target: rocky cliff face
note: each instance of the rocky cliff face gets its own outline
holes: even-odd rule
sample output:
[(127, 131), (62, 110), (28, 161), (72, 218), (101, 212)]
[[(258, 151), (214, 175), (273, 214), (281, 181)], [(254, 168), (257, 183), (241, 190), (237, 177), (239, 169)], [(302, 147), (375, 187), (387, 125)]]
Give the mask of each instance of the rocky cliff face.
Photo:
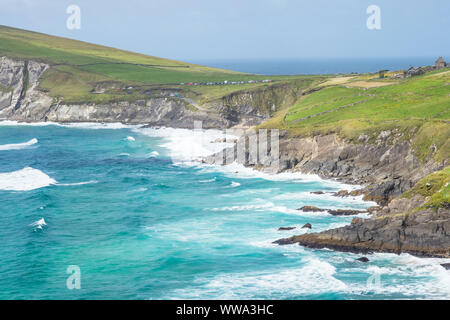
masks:
[[(392, 142), (386, 141), (387, 132), (382, 132), (375, 143), (367, 143), (363, 136), (361, 143), (351, 143), (341, 138), (336, 134), (303, 138), (289, 137), (285, 134), (280, 134), (279, 145), (279, 162), (275, 168), (271, 162), (261, 163), (261, 161), (249, 161), (250, 153), (248, 148), (248, 137), (241, 138), (247, 140), (243, 145), (247, 147), (245, 159), (237, 157), (236, 145), (234, 149), (227, 152), (235, 157), (227, 160), (227, 164), (234, 160), (261, 170), (272, 171), (299, 171), (305, 173), (317, 174), (324, 178), (331, 178), (351, 184), (363, 185), (365, 189), (366, 200), (373, 200), (386, 205), (390, 200), (408, 190), (419, 180), (428, 174), (443, 168), (447, 164), (430, 162), (425, 164), (420, 161), (414, 156), (409, 142), (400, 140)], [(215, 154), (204, 161), (208, 163), (217, 163), (219, 158)]]
[(223, 113), (213, 109), (209, 111), (204, 108), (197, 110), (188, 107), (189, 103), (185, 99), (155, 98), (131, 102), (124, 101), (105, 104), (82, 103), (78, 104), (67, 104), (52, 98), (38, 88), (41, 77), (50, 66), (45, 64), (33, 61), (22, 61), (1, 57), (0, 62), (0, 120), (4, 119), (30, 122), (39, 121), (72, 122), (118, 122), (187, 128), (192, 128), (195, 121), (202, 121), (204, 128), (224, 128), (243, 123), (259, 123), (262, 119), (251, 114), (241, 113), (234, 118), (228, 118)]
[(0, 118), (24, 117), (28, 116), (31, 112), (24, 112), (23, 107), (36, 108), (33, 113), (38, 112), (43, 109), (47, 109), (50, 105), (52, 100), (44, 94), (36, 90), (41, 76), (48, 68), (49, 65), (32, 61), (16, 61), (3, 57), (0, 60), (0, 83), (3, 89), (0, 93)]
[(239, 91), (225, 96), (220, 99), (213, 101), (207, 102), (208, 107), (218, 112), (226, 119), (235, 124), (240, 124), (246, 126), (255, 126), (270, 118), (273, 113), (286, 106), (291, 105), (297, 100), (302, 84), (291, 83), (291, 84), (282, 83), (256, 89)]
[(31, 61), (21, 61), (1, 56), (0, 61), (0, 119), (23, 121), (88, 122), (118, 122), (187, 128), (192, 128), (195, 121), (202, 121), (203, 128), (226, 128), (234, 126), (251, 126), (256, 125), (269, 118), (272, 113), (287, 103), (293, 102), (297, 93), (296, 86), (282, 84), (256, 90), (237, 92), (218, 100), (208, 102), (204, 107), (190, 108), (188, 99), (181, 99), (158, 97), (133, 102), (123, 101), (104, 104), (85, 103), (75, 104), (67, 104), (51, 97), (39, 90), (39, 82), (44, 72), (51, 67), (47, 64)]

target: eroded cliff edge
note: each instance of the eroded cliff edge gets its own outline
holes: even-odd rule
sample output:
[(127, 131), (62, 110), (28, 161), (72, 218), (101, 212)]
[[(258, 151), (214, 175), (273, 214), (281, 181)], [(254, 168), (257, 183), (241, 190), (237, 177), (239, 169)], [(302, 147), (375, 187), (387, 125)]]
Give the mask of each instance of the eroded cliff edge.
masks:
[(241, 143), (247, 148), (244, 159), (237, 157), (237, 144), (220, 155), (214, 155), (205, 159), (205, 163), (218, 164), (223, 160), (229, 163), (233, 160), (239, 161), (245, 165), (268, 171), (296, 171), (317, 174), (326, 179), (335, 179), (346, 183), (362, 185), (359, 193), (364, 194), (364, 199), (376, 201), (381, 207), (371, 210), (371, 217), (367, 219), (355, 218), (350, 226), (318, 233), (310, 233), (279, 240), (275, 242), (281, 245), (297, 243), (310, 248), (328, 248), (341, 251), (362, 252), (388, 252), (399, 253), (406, 252), (419, 256), (450, 257), (450, 201), (446, 197), (436, 202), (432, 197), (448, 187), (450, 174), (446, 168), (449, 164), (447, 159), (436, 161), (433, 152), (425, 159), (419, 159), (415, 154), (410, 137), (406, 138), (399, 131), (382, 131), (374, 140), (362, 134), (356, 143), (345, 139), (336, 134), (322, 135), (310, 137), (293, 137), (286, 133), (281, 133), (279, 145), (280, 158), (279, 165), (274, 166), (269, 156), (265, 161), (255, 161), (248, 149), (249, 143), (248, 136), (241, 138)]
[[(194, 128), (194, 121), (201, 121), (203, 128), (218, 128), (222, 129), (234, 126), (249, 126), (256, 125), (269, 118), (271, 113), (277, 110), (288, 101), (294, 99), (298, 87), (286, 85), (276, 85), (272, 87), (258, 90), (236, 92), (202, 106), (197, 105), (194, 100), (184, 97), (178, 97), (168, 89), (163, 89), (165, 95), (154, 95), (143, 99), (132, 101), (128, 99), (109, 101), (105, 103), (83, 102), (65, 102), (63, 98), (50, 96), (39, 85), (44, 73), (53, 67), (45, 63), (29, 60), (17, 60), (6, 57), (0, 57), (0, 120), (13, 120), (27, 122), (51, 121), (56, 122), (119, 122), (131, 124), (143, 124), (151, 126), (165, 126), (181, 128)], [(261, 101), (270, 101), (270, 106), (265, 102), (263, 107), (259, 106)]]

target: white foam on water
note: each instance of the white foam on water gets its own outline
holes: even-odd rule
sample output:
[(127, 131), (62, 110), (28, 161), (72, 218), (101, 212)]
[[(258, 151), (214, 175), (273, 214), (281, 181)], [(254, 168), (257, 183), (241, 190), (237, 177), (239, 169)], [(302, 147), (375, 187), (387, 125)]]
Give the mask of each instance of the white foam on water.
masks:
[(133, 129), (141, 127), (140, 125), (129, 125), (117, 122), (109, 123), (84, 122), (81, 122), (77, 123), (61, 123), (58, 125), (65, 127), (73, 128), (86, 129), (94, 129), (92, 130), (99, 129)]
[[(301, 211), (294, 209), (289, 208), (285, 206), (280, 205), (276, 205), (272, 202), (267, 202), (263, 203), (251, 204), (243, 205), (229, 206), (212, 208), (203, 210), (216, 212), (219, 211), (266, 211), (282, 213), (286, 214), (290, 214), (301, 215)], [(258, 200), (260, 199), (255, 199)]]
[(125, 139), (128, 141), (132, 141), (131, 142), (135, 141), (135, 138), (131, 136), (129, 136)]
[(9, 120), (2, 120), (4, 121), (0, 121), (0, 126), (46, 126), (53, 125), (60, 126), (60, 124), (55, 122), (21, 122)]
[(128, 157), (131, 155), (128, 153), (120, 153), (119, 156), (122, 157)]
[(193, 283), (197, 286), (174, 290), (173, 294), (174, 298), (189, 299), (198, 297), (216, 299), (257, 299), (263, 297), (269, 297), (277, 299), (281, 299), (296, 296), (325, 293), (330, 292), (343, 292), (348, 291), (347, 285), (343, 282), (335, 278), (336, 271), (335, 267), (330, 264), (315, 257), (308, 257), (302, 261), (306, 262), (302, 267), (272, 271), (240, 273), (234, 273), (219, 275), (211, 279), (196, 279)]
[(216, 177), (213, 177), (215, 178), (205, 180), (201, 180), (198, 182), (203, 183), (215, 182), (216, 181)]
[(0, 151), (13, 150), (17, 150), (27, 148), (34, 145), (38, 143), (38, 140), (35, 138), (23, 143), (12, 144), (0, 145)]
[(160, 155), (159, 152), (155, 151), (153, 151), (147, 156), (150, 158), (154, 158)]
[(229, 186), (233, 188), (241, 186), (241, 184), (237, 182), (232, 181), (231, 185)]
[(42, 218), (38, 220), (29, 225), (29, 226), (34, 227), (35, 227), (35, 231), (36, 229), (40, 229), (42, 230), (44, 226), (48, 226), (47, 225), (44, 219), (44, 218)]
[(420, 258), (405, 253), (400, 255), (385, 253), (376, 253), (369, 256), (370, 262), (367, 264), (363, 264), (355, 268), (346, 268), (341, 270), (342, 273), (366, 273), (368, 279), (374, 276), (378, 278), (378, 284), (369, 288), (366, 284), (361, 284), (353, 286), (353, 293), (358, 294), (374, 294), (384, 296), (403, 296), (408, 298), (423, 297), (435, 299), (450, 299), (450, 272), (440, 265), (443, 263), (448, 263), (450, 259), (432, 258)]
[(61, 123), (48, 121), (46, 122), (21, 122), (9, 120), (0, 121), (0, 126), (48, 126), (52, 125), (56, 126), (72, 128), (89, 129), (134, 129), (142, 127), (142, 125), (129, 125), (117, 122), (108, 123), (88, 122), (75, 122)]
[(25, 169), (12, 172), (4, 173), (0, 173), (0, 190), (15, 191), (27, 191), (41, 188), (56, 184), (56, 181), (41, 171), (30, 167), (23, 168)]
[(321, 183), (336, 190), (336, 191), (345, 189), (350, 191), (360, 188), (356, 185), (350, 185), (334, 180), (325, 180), (314, 174), (306, 174), (299, 172), (286, 171), (278, 173), (272, 173), (256, 170), (250, 167), (246, 167), (243, 165), (235, 162), (233, 163), (222, 166), (218, 165), (210, 165), (195, 163), (194, 165), (198, 166), (201, 170), (201, 171), (206, 173), (219, 172), (223, 173), (227, 178), (248, 179), (261, 179), (278, 182), (279, 181), (288, 181), (298, 183), (305, 183), (316, 182)]
[(56, 185), (60, 186), (79, 186), (81, 185), (94, 184), (99, 182), (95, 180), (91, 180), (89, 181), (73, 183), (68, 183), (64, 184), (60, 183)]
[(220, 151), (229, 146), (234, 145), (229, 143), (211, 143), (211, 141), (215, 141), (226, 137), (225, 133), (220, 130), (196, 130), (169, 128), (164, 127), (160, 128), (135, 128), (133, 131), (147, 136), (164, 138), (166, 141), (161, 146), (169, 150), (169, 155), (176, 164), (183, 165), (195, 165), (200, 158), (208, 156)]
[[(368, 207), (373, 206), (377, 206), (377, 202), (363, 200), (363, 195), (358, 196), (340, 197), (335, 196), (330, 193), (318, 194), (314, 194), (310, 192), (292, 192), (278, 195), (273, 198), (275, 200), (305, 200), (305, 199), (317, 201), (324, 201), (336, 203), (336, 208), (339, 206), (339, 208), (343, 209), (345, 208), (341, 206), (346, 204), (347, 208), (345, 209), (351, 209), (355, 205), (362, 205)], [(330, 206), (330, 209), (335, 209), (334, 208)]]

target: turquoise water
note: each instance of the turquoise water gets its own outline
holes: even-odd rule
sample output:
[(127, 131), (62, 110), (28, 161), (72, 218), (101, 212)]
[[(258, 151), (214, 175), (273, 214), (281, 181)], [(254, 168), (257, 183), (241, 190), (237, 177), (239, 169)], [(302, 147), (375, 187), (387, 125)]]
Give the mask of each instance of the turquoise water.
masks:
[[(311, 222), (314, 232), (350, 223), (352, 217), (335, 217), (325, 214), (302, 213), (296, 209), (306, 204), (329, 208), (364, 208), (372, 205), (357, 198), (343, 199), (326, 195), (311, 195), (310, 190), (336, 191), (346, 187), (334, 182), (326, 182), (312, 176), (288, 174), (269, 176), (236, 166), (224, 167), (208, 167), (182, 162), (184, 150), (189, 142), (189, 131), (141, 129), (131, 127), (90, 125), (66, 126), (55, 125), (33, 126), (0, 124), (0, 299), (255, 299), (333, 299), (450, 298), (449, 273), (438, 264), (444, 261), (437, 259), (421, 259), (406, 255), (377, 254), (369, 256), (370, 262), (366, 264), (355, 261), (360, 255), (322, 250), (311, 250), (296, 246), (275, 246), (271, 242), (280, 238), (306, 232), (301, 226)], [(80, 266), (81, 274), (81, 290), (66, 288), (67, 268), (72, 265)], [(220, 133), (205, 133), (204, 149), (221, 147), (207, 142)], [(296, 226), (297, 230), (281, 232), (276, 230), (282, 226)]]

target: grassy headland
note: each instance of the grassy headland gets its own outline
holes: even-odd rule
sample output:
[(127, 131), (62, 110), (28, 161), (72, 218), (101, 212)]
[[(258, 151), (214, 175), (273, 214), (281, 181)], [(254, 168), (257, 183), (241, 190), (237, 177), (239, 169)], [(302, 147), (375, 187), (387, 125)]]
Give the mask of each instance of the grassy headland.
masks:
[[(18, 59), (29, 59), (49, 64), (51, 68), (43, 76), (40, 87), (53, 97), (64, 100), (66, 103), (105, 102), (117, 100), (133, 100), (149, 97), (142, 93), (148, 90), (164, 88), (182, 90), (186, 96), (194, 96), (202, 100), (216, 99), (233, 91), (255, 89), (271, 85), (273, 83), (262, 83), (266, 76), (246, 74), (155, 57), (64, 38), (2, 26), (0, 26), (0, 55)], [(278, 81), (287, 81), (308, 78), (303, 76), (280, 76), (269, 78)], [(228, 85), (189, 86), (189, 83), (215, 83), (228, 81)], [(234, 82), (246, 82), (251, 80), (255, 83), (230, 84)]]

